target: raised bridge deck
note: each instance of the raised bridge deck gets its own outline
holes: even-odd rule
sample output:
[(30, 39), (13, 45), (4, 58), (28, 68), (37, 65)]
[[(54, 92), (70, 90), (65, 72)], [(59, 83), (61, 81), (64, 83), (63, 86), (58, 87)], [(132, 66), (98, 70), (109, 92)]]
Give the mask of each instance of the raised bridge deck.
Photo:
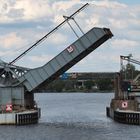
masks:
[(109, 29), (105, 28), (93, 28), (85, 34), (68, 47), (55, 57), (46, 64), (44, 66), (31, 70), (30, 70), (21, 77), (19, 79), (20, 83), (24, 85), (26, 85), (25, 86), (29, 92), (37, 90), (35, 89), (39, 89), (43, 86), (46, 85), (54, 80), (60, 75), (62, 74), (78, 62), (86, 56), (93, 51), (103, 43), (107, 40), (113, 36), (113, 35)]

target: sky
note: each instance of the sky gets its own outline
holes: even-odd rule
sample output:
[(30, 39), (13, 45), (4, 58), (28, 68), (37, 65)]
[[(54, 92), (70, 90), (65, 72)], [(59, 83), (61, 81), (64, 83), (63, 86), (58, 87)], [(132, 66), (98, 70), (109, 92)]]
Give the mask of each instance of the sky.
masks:
[[(0, 57), (3, 61), (10, 62), (24, 51), (54, 28), (64, 20), (63, 15), (69, 16), (70, 15), (82, 6), (87, 3), (91, 4), (74, 17), (75, 19), (85, 33), (94, 27), (104, 27), (109, 28), (112, 32), (114, 36), (103, 44), (98, 48), (70, 69), (68, 72), (116, 72), (120, 70), (120, 55), (126, 55), (133, 54), (133, 59), (140, 60), (140, 54), (139, 56), (140, 48), (140, 0), (87, 0), (89, 1), (81, 0), (0, 0)], [(14, 64), (26, 67), (34, 68), (42, 66), (58, 54), (76, 40), (77, 38), (72, 31), (68, 25), (69, 24), (64, 24), (64, 26), (58, 29), (55, 33), (50, 36), (38, 46), (32, 50), (25, 56)], [(82, 35), (71, 20), (70, 23), (78, 34), (80, 36)], [(138, 70), (140, 67), (135, 66)]]

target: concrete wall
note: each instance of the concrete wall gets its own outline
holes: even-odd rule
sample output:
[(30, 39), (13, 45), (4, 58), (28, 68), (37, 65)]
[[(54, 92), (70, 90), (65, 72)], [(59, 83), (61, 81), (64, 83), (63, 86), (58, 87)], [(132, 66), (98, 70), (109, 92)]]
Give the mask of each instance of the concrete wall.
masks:
[(8, 104), (19, 105), (24, 106), (24, 88), (22, 87), (12, 87), (14, 88), (10, 87), (5, 88), (1, 87), (0, 90), (0, 105), (3, 106), (7, 105)]
[(0, 114), (0, 124), (15, 124), (15, 113), (7, 113), (5, 114)]
[[(111, 103), (110, 107), (111, 105), (111, 109), (112, 107), (115, 111), (117, 109), (124, 110), (130, 110), (137, 111), (138, 108), (138, 104), (136, 100), (120, 100), (112, 99)], [(127, 102), (127, 107), (123, 108), (125, 107), (122, 107), (123, 102)]]

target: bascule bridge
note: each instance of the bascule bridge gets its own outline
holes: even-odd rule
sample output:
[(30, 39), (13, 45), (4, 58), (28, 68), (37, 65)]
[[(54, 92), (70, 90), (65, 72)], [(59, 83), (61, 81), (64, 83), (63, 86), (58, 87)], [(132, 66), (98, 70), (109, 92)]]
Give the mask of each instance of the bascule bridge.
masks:
[[(74, 18), (75, 15), (85, 8), (89, 4), (86, 4), (83, 6), (74, 13), (68, 17), (64, 15), (64, 21), (40, 39), (19, 56), (9, 63), (4, 62), (0, 60), (0, 98), (1, 114), (8, 116), (9, 117), (4, 117), (7, 118), (11, 118), (9, 119), (4, 119), (4, 118), (0, 116), (0, 123), (3, 124), (24, 124), (35, 123), (37, 122), (39, 117), (38, 112), (38, 108), (35, 107), (34, 98), (34, 93), (39, 92), (40, 89), (47, 85), (61, 75), (70, 68), (97, 48), (107, 40), (113, 36), (109, 28), (101, 28), (95, 27), (90, 30), (86, 33), (84, 33)], [(68, 46), (60, 53), (44, 65), (40, 67), (34, 69), (30, 69), (25, 67), (22, 67), (15, 65), (15, 61), (16, 62), (25, 55), (32, 49), (46, 39), (59, 28), (62, 27), (63, 24), (67, 23), (75, 34), (77, 35), (69, 21), (72, 19), (82, 33), (83, 35), (80, 37), (74, 42)], [(10, 104), (9, 106), (9, 110), (6, 111), (7, 107), (6, 109), (7, 104)], [(10, 106), (11, 104), (11, 109), (10, 111)]]

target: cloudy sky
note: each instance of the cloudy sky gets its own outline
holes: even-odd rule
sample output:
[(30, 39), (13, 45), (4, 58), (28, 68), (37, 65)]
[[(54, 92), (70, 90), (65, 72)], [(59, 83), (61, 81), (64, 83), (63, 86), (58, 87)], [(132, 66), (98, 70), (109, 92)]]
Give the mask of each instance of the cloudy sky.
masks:
[[(91, 5), (75, 16), (75, 18), (85, 33), (93, 27), (105, 27), (110, 28), (115, 37), (109, 40), (69, 70), (71, 72), (101, 72), (106, 71), (114, 72), (119, 71), (120, 67), (119, 60), (120, 55), (127, 55), (131, 53), (134, 59), (140, 60), (140, 0), (96, 0), (94, 1), (90, 0), (88, 1), (80, 0), (19, 0), (0, 0), (0, 58), (5, 61), (8, 62), (12, 61), (17, 56), (28, 48), (34, 43), (46, 34), (56, 26), (64, 20), (62, 15), (70, 15), (84, 4), (88, 2)], [(30, 52), (24, 57), (15, 64), (19, 65), (34, 68), (43, 65), (69, 45), (77, 39), (66, 23), (65, 25), (39, 45)], [(71, 24), (75, 29), (79, 35), (81, 35), (72, 21), (71, 20)]]

